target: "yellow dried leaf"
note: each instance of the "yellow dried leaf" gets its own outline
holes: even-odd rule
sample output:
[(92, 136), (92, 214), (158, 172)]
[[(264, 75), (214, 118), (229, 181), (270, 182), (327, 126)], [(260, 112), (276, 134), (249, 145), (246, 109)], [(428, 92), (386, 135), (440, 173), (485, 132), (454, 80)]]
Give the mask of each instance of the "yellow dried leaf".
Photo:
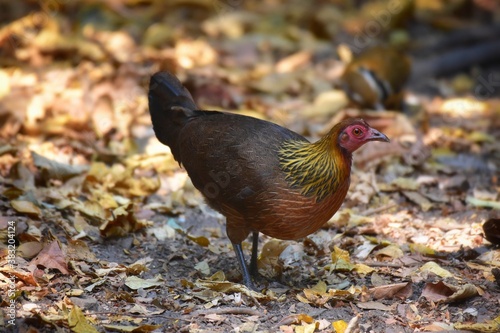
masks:
[(334, 248), (334, 252), (331, 253), (332, 262), (336, 262), (337, 260), (342, 259), (348, 262), (350, 262), (350, 259), (348, 251), (344, 250), (341, 249), (336, 246)]
[(299, 301), (306, 304), (310, 304), (311, 303), (308, 299), (304, 297), (300, 294), (297, 294), (296, 296)]
[(68, 324), (71, 330), (76, 333), (98, 333), (98, 330), (93, 326), (90, 323), (85, 317), (82, 310), (78, 306), (74, 305), (68, 316)]
[(495, 138), (491, 135), (485, 132), (478, 131), (474, 131), (469, 134), (468, 135), (468, 139), (474, 142), (480, 143), (485, 142), (491, 143), (495, 142)]
[(326, 293), (327, 291), (327, 286), (325, 282), (323, 281), (319, 281), (315, 286), (310, 289), (312, 290), (319, 293)]
[(207, 237), (201, 236), (198, 237), (187, 234), (188, 239), (192, 240), (194, 242), (199, 245), (204, 247), (208, 247), (209, 244), (210, 246), (210, 241)]
[(159, 189), (160, 185), (160, 181), (158, 177), (146, 178), (148, 177), (143, 177), (139, 178), (129, 178), (117, 183), (116, 185), (124, 188), (129, 195), (134, 196), (145, 196), (151, 194), (155, 192)]
[(362, 264), (355, 264), (354, 267), (354, 271), (361, 275), (366, 275), (375, 271), (375, 269), (369, 266)]
[(468, 324), (458, 323), (454, 325), (454, 328), (460, 330), (468, 330), (476, 332), (489, 333), (496, 333), (500, 332), (500, 316), (497, 316), (497, 317), (484, 323), (480, 323)]
[(93, 163), (92, 163), (89, 170), (88, 171), (87, 175), (87, 179), (95, 181), (100, 183), (104, 182), (104, 179), (108, 173), (109, 173), (108, 168), (105, 163), (101, 162), (95, 162)]
[(394, 179), (390, 184), (397, 188), (395, 189), (402, 190), (415, 191), (419, 189), (419, 184), (415, 179), (411, 178), (406, 178), (401, 177)]
[(328, 289), (328, 294), (333, 297), (336, 298), (344, 300), (350, 300), (354, 299), (355, 296), (360, 294), (364, 291), (366, 291), (366, 287), (351, 286), (348, 290)]
[(213, 281), (224, 281), (226, 280), (225, 275), (223, 271), (218, 271), (208, 278), (208, 280)]
[(411, 253), (417, 253), (428, 256), (435, 256), (436, 254), (436, 252), (432, 249), (429, 247), (422, 244), (420, 244), (410, 243), (409, 246)]
[(280, 260), (280, 256), (289, 244), (288, 242), (275, 239), (272, 239), (264, 244), (260, 255), (257, 263), (259, 271), (265, 276), (270, 278), (277, 277), (282, 273), (283, 267), (283, 260)]
[[(202, 289), (207, 290), (207, 289), (215, 292), (228, 293), (240, 293), (254, 297), (261, 300), (271, 300), (276, 298), (269, 294), (265, 295), (259, 292), (248, 289), (247, 287), (241, 284), (231, 282), (227, 281), (212, 281), (210, 277), (207, 279), (199, 279), (195, 282), (195, 286)], [(214, 298), (211, 296), (212, 300)]]
[(366, 235), (363, 237), (369, 241), (374, 244), (387, 246), (393, 244), (390, 241), (386, 240), (379, 240), (378, 238), (371, 236)]
[(404, 253), (397, 245), (393, 244), (390, 245), (385, 247), (375, 252), (376, 257), (383, 256), (389, 257), (394, 259), (402, 257)]
[(336, 333), (344, 333), (348, 325), (348, 323), (343, 320), (337, 320), (332, 323), (333, 328)]
[(118, 207), (119, 205), (112, 194), (106, 191), (98, 190), (96, 191), (92, 191), (91, 190), (93, 199), (100, 204), (103, 209), (114, 209)]
[(71, 207), (79, 211), (87, 216), (95, 218), (102, 220), (104, 220), (106, 216), (106, 212), (102, 206), (97, 202), (91, 200), (87, 200), (89, 201), (75, 203), (77, 204)]
[(311, 323), (313, 324), (304, 324), (301, 326), (299, 326), (295, 327), (295, 333), (314, 333), (314, 332), (316, 329), (316, 323)]
[(429, 272), (443, 278), (453, 277), (454, 275), (450, 272), (448, 270), (444, 269), (441, 267), (435, 262), (431, 261), (432, 262), (428, 262), (421, 267), (419, 269), (420, 272)]
[(185, 279), (181, 279), (180, 281), (182, 286), (186, 288), (188, 288), (192, 289), (194, 287), (194, 283), (192, 283), (192, 282)]
[(453, 294), (448, 297), (447, 302), (454, 302), (461, 301), (477, 296), (479, 293), (478, 288), (471, 284), (465, 284), (467, 285), (460, 286)]
[(343, 259), (341, 259), (334, 263), (333, 263), (326, 267), (325, 268), (330, 270), (331, 271), (351, 271), (354, 267), (354, 265), (350, 263), (345, 262)]
[(65, 295), (70, 297), (73, 296), (79, 296), (83, 295), (84, 291), (85, 290), (79, 289), (72, 289), (68, 291), (65, 294)]
[(302, 313), (302, 314), (295, 315), (298, 323), (303, 322), (309, 324), (313, 323), (316, 321), (311, 316)]
[(114, 210), (110, 217), (105, 223), (100, 226), (101, 234), (106, 237), (117, 236), (123, 236), (131, 232), (134, 232), (146, 226), (150, 222), (143, 220), (139, 220), (135, 213), (133, 204), (127, 204), (129, 205), (119, 207)]
[(326, 293), (320, 293), (312, 289), (304, 289), (303, 293), (307, 300), (317, 306), (322, 306), (326, 303), (331, 299), (330, 295)]
[(42, 213), (39, 207), (32, 202), (31, 201), (21, 200), (12, 200), (10, 203), (13, 208), (18, 212), (21, 213), (34, 215), (38, 217), (40, 217)]

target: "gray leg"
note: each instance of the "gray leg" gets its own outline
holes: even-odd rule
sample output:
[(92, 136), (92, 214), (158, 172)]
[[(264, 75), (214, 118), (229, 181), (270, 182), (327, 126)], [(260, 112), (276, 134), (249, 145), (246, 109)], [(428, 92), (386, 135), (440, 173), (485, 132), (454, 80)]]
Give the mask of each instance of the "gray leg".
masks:
[(235, 251), (238, 262), (239, 262), (243, 277), (243, 281), (246, 286), (250, 289), (257, 291), (258, 291), (256, 287), (254, 286), (252, 281), (247, 267), (245, 261), (244, 255), (242, 250), (241, 243), (239, 244), (233, 244), (233, 247)]

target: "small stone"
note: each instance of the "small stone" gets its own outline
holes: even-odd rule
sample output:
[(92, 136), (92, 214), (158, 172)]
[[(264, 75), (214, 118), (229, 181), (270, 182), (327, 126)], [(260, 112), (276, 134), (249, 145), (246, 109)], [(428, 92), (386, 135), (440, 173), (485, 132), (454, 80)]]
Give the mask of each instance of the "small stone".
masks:
[(442, 190), (449, 192), (464, 192), (468, 190), (470, 186), (470, 185), (466, 177), (461, 175), (458, 175), (444, 180), (440, 182), (439, 188)]
[(82, 309), (86, 310), (97, 311), (99, 306), (97, 299), (96, 299), (92, 297), (85, 298), (75, 297), (70, 297), (71, 302)]

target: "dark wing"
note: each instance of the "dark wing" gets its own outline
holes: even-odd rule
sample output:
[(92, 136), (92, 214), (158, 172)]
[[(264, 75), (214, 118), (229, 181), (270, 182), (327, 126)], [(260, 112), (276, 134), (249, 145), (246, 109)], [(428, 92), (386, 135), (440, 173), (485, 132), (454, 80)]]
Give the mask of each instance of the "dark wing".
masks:
[(273, 123), (250, 117), (226, 113), (212, 113), (208, 111), (203, 111), (192, 117), (182, 130), (179, 139), (180, 161), (186, 169), (195, 186), (204, 194), (208, 202), (217, 209), (221, 210), (220, 205), (228, 206), (238, 211), (242, 212), (260, 192), (271, 190), (273, 183), (278, 182), (285, 184), (284, 176), (279, 167), (278, 150), (283, 142), (289, 140), (307, 140), (299, 134)]

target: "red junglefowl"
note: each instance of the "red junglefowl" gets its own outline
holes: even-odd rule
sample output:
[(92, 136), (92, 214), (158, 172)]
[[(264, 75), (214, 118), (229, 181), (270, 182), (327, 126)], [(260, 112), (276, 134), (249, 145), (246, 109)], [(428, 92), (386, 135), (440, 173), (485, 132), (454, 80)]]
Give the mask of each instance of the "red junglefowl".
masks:
[[(170, 147), (173, 156), (186, 170), (196, 188), (202, 192), (208, 204), (226, 217), (226, 232), (233, 246), (242, 271), (244, 285), (255, 290), (249, 272), (257, 275), (257, 253), (259, 232), (278, 239), (291, 240), (302, 238), (316, 231), (335, 214), (341, 205), (349, 189), (352, 153), (368, 141), (390, 141), (385, 135), (374, 129), (361, 119), (348, 119), (336, 125), (319, 141), (311, 143), (301, 135), (270, 122), (246, 116), (223, 112), (199, 110), (189, 93), (174, 75), (164, 72), (153, 74), (150, 82), (149, 107), (155, 134), (159, 141)], [(253, 242), (250, 271), (246, 265), (241, 243), (252, 233)]]

